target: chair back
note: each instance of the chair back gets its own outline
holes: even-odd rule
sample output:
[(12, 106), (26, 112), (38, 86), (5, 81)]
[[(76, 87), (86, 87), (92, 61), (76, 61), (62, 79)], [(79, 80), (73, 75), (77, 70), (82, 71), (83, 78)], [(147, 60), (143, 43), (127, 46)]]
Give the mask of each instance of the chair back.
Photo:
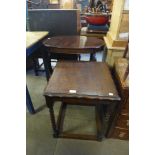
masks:
[(123, 58), (129, 58), (129, 40), (128, 43), (125, 49), (124, 53)]

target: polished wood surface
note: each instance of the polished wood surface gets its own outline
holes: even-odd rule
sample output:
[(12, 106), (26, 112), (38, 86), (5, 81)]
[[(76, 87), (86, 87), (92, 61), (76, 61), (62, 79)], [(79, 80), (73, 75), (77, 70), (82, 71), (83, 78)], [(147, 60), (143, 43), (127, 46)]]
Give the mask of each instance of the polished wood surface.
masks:
[(53, 52), (58, 52), (65, 53), (69, 54), (69, 53), (73, 54), (88, 53), (100, 51), (104, 44), (104, 43), (102, 39), (99, 39), (95, 37), (77, 36), (57, 36), (55, 37), (51, 37), (46, 39), (43, 43), (45, 46), (53, 49)]
[(102, 50), (104, 45), (104, 43), (102, 39), (95, 38), (95, 37), (77, 36), (57, 36), (55, 37), (50, 37), (43, 41), (43, 43), (44, 45), (47, 50), (45, 50), (44, 59), (46, 63), (47, 61), (47, 65), (45, 65), (45, 68), (47, 72), (46, 75), (47, 80), (49, 80), (51, 72), (49, 72), (51, 69), (50, 65), (51, 65), (49, 60), (47, 60), (51, 58), (48, 58), (53, 56), (51, 55), (57, 55), (61, 54), (71, 56), (69, 55), (76, 56), (80, 61), (80, 56), (79, 54), (85, 53), (89, 53), (90, 55), (90, 61), (96, 61), (95, 53)]
[[(75, 97), (79, 98), (98, 99), (119, 100), (120, 100), (116, 89), (109, 70), (106, 64), (102, 62), (65, 62), (61, 61), (63, 62), (58, 62), (51, 77), (45, 90), (44, 95), (56, 97)], [(73, 94), (72, 92), (73, 89)]]

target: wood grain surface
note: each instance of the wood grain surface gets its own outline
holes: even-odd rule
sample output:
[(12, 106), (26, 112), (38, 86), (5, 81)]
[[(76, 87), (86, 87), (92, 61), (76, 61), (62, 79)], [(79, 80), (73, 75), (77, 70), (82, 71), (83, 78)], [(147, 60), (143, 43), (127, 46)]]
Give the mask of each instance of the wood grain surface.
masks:
[(112, 79), (111, 74), (108, 67), (106, 63), (100, 62), (73, 62), (61, 61), (57, 63), (57, 64), (44, 92), (45, 97), (46, 96), (53, 97), (69, 97), (93, 99), (101, 99), (116, 100), (120, 100), (120, 98), (118, 95), (116, 88)]
[(75, 50), (85, 50), (87, 52), (88, 49), (90, 53), (90, 50), (99, 50), (103, 47), (104, 43), (102, 39), (99, 39), (95, 37), (78, 36), (58, 36), (56, 37), (51, 37), (46, 39), (43, 43), (46, 47), (54, 48), (54, 53), (56, 50), (57, 49), (62, 49), (66, 50), (65, 49), (73, 50), (77, 51)]

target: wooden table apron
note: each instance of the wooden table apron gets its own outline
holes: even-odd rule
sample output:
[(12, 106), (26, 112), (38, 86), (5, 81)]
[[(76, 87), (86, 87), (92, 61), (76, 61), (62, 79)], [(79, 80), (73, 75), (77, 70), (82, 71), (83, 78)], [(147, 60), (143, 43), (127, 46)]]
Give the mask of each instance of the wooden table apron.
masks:
[[(46, 36), (47, 38), (48, 32), (42, 32), (36, 31), (38, 32), (27, 32), (31, 35), (32, 33), (33, 35), (37, 34), (37, 35), (41, 33), (43, 34), (38, 38), (38, 42), (35, 37), (35, 41), (33, 40), (32, 46), (31, 44), (25, 45), (27, 46), (26, 49), (26, 58), (27, 58), (32, 55), (35, 51), (43, 45), (42, 42), (42, 41)], [(31, 114), (34, 114), (35, 112), (34, 105), (33, 107), (32, 101), (30, 96), (29, 91), (27, 87), (27, 84), (26, 87), (26, 104), (28, 109)], [(32, 37), (28, 38), (31, 39), (31, 38)]]
[[(94, 54), (99, 51), (103, 48), (103, 40), (95, 37), (76, 36), (75, 36), (59, 36), (55, 37), (50, 37), (46, 39), (43, 43), (47, 50), (47, 52), (44, 58), (45, 58), (46, 62), (51, 62), (48, 59), (48, 53), (56, 53), (71, 54), (75, 54), (90, 53), (90, 61), (96, 61)], [(50, 73), (47, 73), (47, 79), (49, 79), (50, 75)], [(48, 64), (46, 64), (46, 67), (50, 67), (50, 65)], [(49, 68), (45, 69), (48, 71), (51, 69)]]

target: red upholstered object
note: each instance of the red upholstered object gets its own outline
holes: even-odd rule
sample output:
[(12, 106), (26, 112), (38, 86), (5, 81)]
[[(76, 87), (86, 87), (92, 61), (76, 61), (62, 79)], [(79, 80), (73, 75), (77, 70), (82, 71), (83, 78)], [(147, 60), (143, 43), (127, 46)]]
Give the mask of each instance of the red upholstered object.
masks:
[(85, 16), (85, 18), (88, 24), (95, 25), (103, 25), (107, 24), (109, 20), (108, 17), (104, 16)]

